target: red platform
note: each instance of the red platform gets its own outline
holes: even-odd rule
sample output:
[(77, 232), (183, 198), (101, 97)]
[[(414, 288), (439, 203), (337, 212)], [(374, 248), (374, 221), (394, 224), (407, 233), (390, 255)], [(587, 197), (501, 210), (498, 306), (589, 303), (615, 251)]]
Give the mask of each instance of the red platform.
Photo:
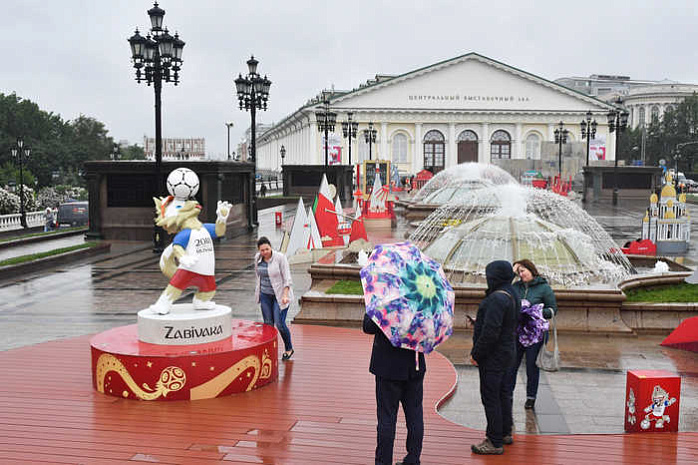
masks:
[(677, 432), (679, 424), (679, 412), (681, 380), (677, 374), (662, 370), (628, 370), (626, 383), (625, 432)]
[(256, 322), (241, 320), (233, 320), (233, 336), (221, 341), (206, 344), (171, 346), (152, 344), (138, 341), (137, 325), (119, 327), (100, 333), (91, 339), (93, 385), (98, 391), (111, 396), (142, 400), (198, 400), (225, 396), (258, 388), (278, 379), (277, 330), (271, 326)]

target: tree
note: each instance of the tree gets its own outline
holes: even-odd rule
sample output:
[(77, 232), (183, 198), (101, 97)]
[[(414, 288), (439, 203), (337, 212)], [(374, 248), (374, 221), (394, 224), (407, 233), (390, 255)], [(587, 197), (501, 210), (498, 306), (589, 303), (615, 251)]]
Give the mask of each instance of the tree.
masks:
[[(73, 121), (64, 121), (59, 115), (41, 110), (37, 104), (26, 99), (19, 97), (14, 93), (7, 95), (0, 93), (0, 166), (9, 163), (16, 163), (11, 158), (11, 149), (16, 146), (17, 137), (21, 137), (27, 147), (31, 148), (31, 155), (25, 167), (35, 176), (39, 186), (48, 186), (53, 184), (60, 178), (69, 178), (75, 174), (79, 183), (84, 183), (79, 175), (86, 160), (108, 159), (112, 151), (113, 141), (103, 123), (91, 117), (81, 115)], [(129, 148), (129, 156), (136, 158), (139, 154), (138, 150)]]
[(660, 121), (652, 121), (647, 128), (647, 152), (650, 156), (653, 164), (657, 164), (659, 159), (664, 158), (670, 167), (678, 166), (679, 171), (693, 171), (693, 166), (698, 154), (698, 95), (694, 94), (686, 98), (672, 110), (667, 111)]
[(121, 155), (121, 160), (145, 160), (146, 158), (143, 148), (135, 144), (127, 146), (120, 149)]

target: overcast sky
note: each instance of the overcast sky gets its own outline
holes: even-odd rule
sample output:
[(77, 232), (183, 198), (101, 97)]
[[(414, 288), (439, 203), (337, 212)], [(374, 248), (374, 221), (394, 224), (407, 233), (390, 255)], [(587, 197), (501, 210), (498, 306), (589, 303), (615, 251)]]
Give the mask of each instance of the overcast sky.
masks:
[[(249, 113), (239, 110), (232, 80), (247, 69), (245, 62), (252, 53), (260, 62), (258, 71), (272, 80), (268, 112), (258, 112), (258, 122), (270, 123), (282, 119), (324, 88), (350, 89), (377, 74), (399, 74), (473, 51), (548, 79), (595, 74), (623, 74), (636, 79), (669, 80), (698, 84), (698, 3), (694, 0), (678, 1), (506, 1), (374, 0), (328, 1), (272, 0), (161, 0), (160, 5), (166, 12), (164, 23), (172, 33), (177, 30), (185, 43), (180, 86), (163, 85), (163, 137), (205, 137), (208, 155), (216, 159), (227, 154), (227, 121), (232, 121), (231, 150), (235, 148), (250, 120)], [(142, 31), (150, 28), (147, 13), (153, 2), (137, 0), (2, 0), (0, 93), (15, 93), (68, 120), (83, 114), (103, 121), (113, 138), (141, 144), (144, 135), (154, 136), (154, 89), (135, 82), (127, 40), (137, 26)]]

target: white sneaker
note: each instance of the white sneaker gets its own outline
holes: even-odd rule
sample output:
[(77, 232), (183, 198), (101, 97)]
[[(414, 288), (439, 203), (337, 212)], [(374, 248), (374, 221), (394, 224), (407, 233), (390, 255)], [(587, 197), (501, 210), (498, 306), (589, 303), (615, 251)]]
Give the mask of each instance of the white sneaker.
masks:
[(210, 300), (207, 301), (201, 300), (195, 297), (193, 297), (193, 301), (192, 301), (194, 309), (197, 310), (211, 310), (215, 309), (216, 305), (214, 301)]
[(167, 314), (170, 312), (172, 301), (168, 299), (165, 295), (161, 295), (155, 304), (151, 305), (149, 308), (152, 313), (163, 315)]

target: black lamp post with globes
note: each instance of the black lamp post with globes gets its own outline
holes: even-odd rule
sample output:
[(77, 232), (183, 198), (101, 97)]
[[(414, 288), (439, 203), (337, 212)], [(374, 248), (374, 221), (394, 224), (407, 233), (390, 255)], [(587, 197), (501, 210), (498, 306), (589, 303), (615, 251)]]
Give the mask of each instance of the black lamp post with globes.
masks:
[(258, 61), (252, 56), (247, 62), (248, 68), (248, 74), (244, 77), (240, 74), (234, 81), (240, 109), (250, 111), (251, 119), (251, 138), (248, 155), (248, 159), (253, 163), (253, 170), (249, 196), (250, 200), (249, 220), (249, 227), (257, 226), (256, 189), (256, 109), (266, 110), (271, 82), (266, 76), (262, 78), (257, 72)]
[(20, 176), (19, 180), (20, 186), (20, 221), (22, 228), (26, 229), (28, 226), (26, 218), (24, 190), (23, 167), (24, 163), (29, 157), (32, 150), (24, 145), (24, 141), (20, 138), (18, 138), (16, 144), (16, 148), (12, 148), (11, 151), (13, 158), (16, 158), (19, 165), (19, 172)]
[[(161, 94), (163, 82), (172, 82), (176, 87), (179, 83), (179, 73), (182, 63), (182, 53), (185, 42), (180, 39), (177, 32), (173, 37), (168, 33), (168, 29), (162, 27), (165, 11), (155, 2), (153, 7), (147, 11), (151, 22), (151, 28), (146, 37), (142, 37), (137, 29), (132, 37), (128, 39), (131, 49), (133, 65), (136, 71), (136, 79), (138, 83), (145, 81), (148, 86), (153, 85), (155, 96), (155, 171), (157, 195), (163, 195), (164, 185), (162, 177), (162, 139), (161, 116)], [(153, 235), (154, 247), (152, 252), (159, 253), (164, 249), (164, 230), (155, 225)]]

